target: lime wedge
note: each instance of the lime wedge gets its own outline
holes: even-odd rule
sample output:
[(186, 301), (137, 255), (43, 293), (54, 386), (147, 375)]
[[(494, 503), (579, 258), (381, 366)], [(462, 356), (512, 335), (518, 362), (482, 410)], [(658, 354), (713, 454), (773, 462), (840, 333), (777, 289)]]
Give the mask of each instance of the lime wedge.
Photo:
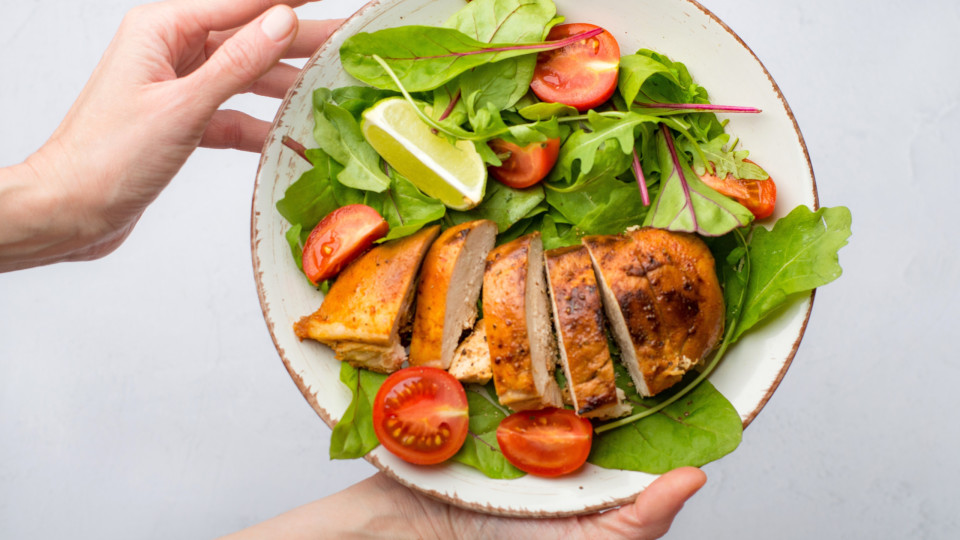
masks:
[(395, 97), (382, 100), (363, 113), (362, 132), (367, 141), (384, 159), (387, 163), (428, 195), (438, 199), (447, 207), (458, 210), (465, 210), (475, 207), (482, 199), (487, 174), (484, 162), (471, 141), (462, 140), (453, 145), (445, 137), (433, 133), (432, 129), (420, 119), (413, 105), (403, 98)]

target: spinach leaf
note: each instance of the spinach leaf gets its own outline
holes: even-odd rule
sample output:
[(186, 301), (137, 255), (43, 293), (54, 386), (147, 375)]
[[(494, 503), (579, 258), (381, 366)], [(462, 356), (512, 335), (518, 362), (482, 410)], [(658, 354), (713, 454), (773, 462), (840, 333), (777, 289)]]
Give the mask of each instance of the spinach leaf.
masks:
[(390, 225), (389, 233), (380, 242), (396, 239), (415, 233), (428, 224), (443, 218), (447, 208), (438, 200), (424, 194), (412, 183), (391, 168), (391, 187), (383, 193), (366, 192), (364, 203), (378, 211)]
[(302, 271), (303, 266), (302, 261), (302, 253), (303, 249), (301, 237), (302, 227), (300, 224), (296, 224), (285, 232), (285, 238), (290, 247), (292, 255), (297, 266)]
[(314, 136), (321, 149), (340, 164), (345, 164), (345, 169), (337, 175), (337, 180), (346, 186), (358, 189), (379, 192), (386, 190), (390, 184), (390, 180), (380, 169), (380, 156), (367, 142), (363, 136), (358, 122), (349, 111), (333, 103), (331, 90), (324, 88), (315, 89), (313, 96)]
[(496, 223), (501, 233), (506, 231), (540, 205), (544, 198), (544, 189), (539, 185), (524, 189), (517, 189), (506, 186), (496, 181), (489, 181), (487, 185), (485, 195), (480, 205), (468, 211), (449, 211), (448, 214), (452, 222), (456, 224), (479, 219), (488, 219)]
[(338, 105), (351, 113), (359, 123), (363, 111), (372, 106), (377, 102), (388, 97), (393, 97), (399, 94), (396, 92), (374, 88), (367, 86), (347, 86), (332, 89), (332, 98)]
[[(612, 176), (606, 176), (592, 183), (591, 189), (568, 192), (563, 192), (550, 189), (546, 189), (546, 202), (578, 229), (580, 234), (618, 234), (630, 226), (642, 223), (648, 209), (643, 206), (635, 183), (621, 181)], [(617, 154), (623, 155), (620, 151), (616, 150)]]
[(341, 418), (334, 427), (330, 443), (330, 459), (351, 459), (363, 456), (380, 444), (373, 429), (372, 407), (377, 391), (388, 376), (363, 369), (356, 369), (344, 361), (341, 365), (340, 379), (351, 391), (353, 399)]
[[(736, 449), (742, 438), (742, 422), (736, 410), (724, 396), (712, 386), (709, 381), (704, 380), (682, 398), (653, 414), (633, 423), (616, 428), (594, 438), (588, 462), (607, 468), (632, 470), (660, 474), (681, 466), (700, 466), (720, 458)], [(664, 395), (641, 399), (635, 393), (628, 398), (633, 402), (635, 412), (654, 406), (670, 396)], [(677, 387), (685, 386), (682, 381)]]
[(661, 189), (644, 221), (644, 225), (682, 232), (695, 232), (704, 236), (719, 236), (750, 223), (753, 219), (752, 213), (740, 204), (718, 193), (701, 182), (686, 163), (681, 162), (675, 149), (673, 139), (668, 129), (663, 126), (659, 143), (659, 157), (661, 172)]
[(524, 476), (524, 473), (509, 463), (500, 450), (496, 437), (496, 430), (501, 420), (509, 414), (498, 404), (495, 392), (489, 386), (470, 385), (465, 388), (469, 407), (469, 432), (464, 444), (458, 452), (451, 459), (474, 468), (491, 478), (500, 479), (510, 479)]
[(633, 104), (644, 83), (654, 75), (659, 74), (680, 87), (680, 82), (675, 71), (660, 61), (643, 54), (621, 56), (618, 85), (620, 93), (627, 104)]
[(600, 32), (588, 32), (556, 41), (526, 44), (506, 43), (491, 44), (476, 40), (455, 29), (424, 26), (402, 26), (382, 30), (372, 33), (359, 33), (347, 39), (341, 47), (340, 56), (344, 68), (349, 74), (362, 81), (378, 88), (397, 90), (401, 89), (376, 59), (381, 59), (391, 68), (404, 88), (410, 92), (433, 90), (468, 70), (484, 64), (560, 48), (595, 35)]
[[(576, 245), (580, 243), (583, 233), (573, 226), (566, 223), (560, 222), (552, 215), (548, 213), (543, 219), (540, 229), (544, 250), (548, 250), (563, 247)], [(555, 370), (558, 372), (562, 374), (562, 370)]]
[[(544, 39), (556, 14), (556, 7), (552, 0), (474, 0), (455, 14), (444, 26), (458, 30), (480, 42), (489, 43), (535, 43)], [(460, 78), (460, 88), (471, 116), (478, 110), (491, 106), (499, 111), (513, 106), (527, 91), (532, 80), (536, 63), (535, 54), (488, 64), (484, 64), (466, 72)]]
[(746, 292), (746, 301), (737, 327), (732, 339), (737, 340), (747, 331), (793, 298), (833, 281), (841, 275), (842, 270), (838, 262), (838, 250), (846, 245), (851, 232), (851, 212), (845, 207), (822, 208), (814, 212), (804, 206), (798, 206), (786, 216), (778, 220), (770, 231), (760, 227), (755, 227), (749, 242), (749, 254), (752, 264)]
[(283, 198), (276, 202), (277, 210), (289, 223), (300, 226), (309, 233), (323, 217), (343, 204), (336, 196), (337, 186), (334, 180), (344, 168), (321, 149), (306, 149), (306, 155), (314, 167), (304, 173), (286, 189)]

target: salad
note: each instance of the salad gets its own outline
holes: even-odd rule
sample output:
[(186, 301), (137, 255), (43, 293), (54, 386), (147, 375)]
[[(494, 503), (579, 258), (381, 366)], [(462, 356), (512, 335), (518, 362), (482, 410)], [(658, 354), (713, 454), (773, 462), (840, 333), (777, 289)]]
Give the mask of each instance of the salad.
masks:
[[(850, 235), (850, 214), (845, 208), (795, 209), (773, 223), (757, 224), (772, 212), (771, 179), (726, 132), (715, 112), (759, 112), (748, 107), (714, 105), (683, 64), (648, 49), (595, 61), (579, 61), (616, 75), (613, 81), (561, 96), (537, 90), (537, 73), (550, 58), (565, 60), (563, 53), (606, 33), (585, 23), (565, 25), (550, 0), (474, 0), (450, 18), (445, 27), (401, 27), (350, 37), (340, 50), (344, 69), (367, 85), (314, 91), (315, 149), (289, 142), (314, 166), (289, 188), (276, 207), (292, 226), (286, 235), (296, 262), (308, 271), (303, 251), (318, 223), (339, 209), (360, 203), (372, 209), (389, 227), (380, 242), (405, 237), (435, 223), (445, 227), (481, 218), (497, 223), (500, 244), (539, 230), (546, 249), (577, 244), (585, 234), (616, 234), (636, 225), (696, 233), (707, 241), (715, 257), (727, 307), (724, 340), (705, 368), (662, 395), (643, 399), (619, 376), (634, 413), (622, 419), (595, 425), (587, 461), (601, 467), (659, 473), (684, 465), (701, 465), (731, 452), (740, 443), (742, 424), (736, 410), (707, 380), (710, 371), (742, 336), (790, 300), (840, 276), (837, 253)], [(405, 103), (427, 127), (452, 145), (469, 146), (491, 173), (483, 178), (482, 197), (463, 204), (429, 194), (433, 185), (418, 185), (384, 160), (364, 136), (364, 118), (387, 99)], [(469, 435), (452, 458), (496, 479), (523, 475), (501, 451), (495, 432), (507, 415), (490, 385), (466, 387)], [(341, 379), (353, 392), (353, 402), (333, 431), (331, 458), (361, 457), (378, 444), (372, 403), (386, 376), (342, 364)], [(309, 276), (323, 291), (327, 274)]]

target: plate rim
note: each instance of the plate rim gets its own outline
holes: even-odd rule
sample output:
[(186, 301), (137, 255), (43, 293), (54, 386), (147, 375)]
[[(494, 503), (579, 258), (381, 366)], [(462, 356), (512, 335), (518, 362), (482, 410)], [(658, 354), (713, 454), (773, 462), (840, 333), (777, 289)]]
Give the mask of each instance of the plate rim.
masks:
[[(251, 204), (250, 237), (253, 272), (262, 315), (274, 345), (286, 370), (303, 397), (331, 430), (336, 424), (331, 415), (318, 401), (301, 376), (294, 370), (285, 350), (277, 337), (263, 285), (261, 263), (258, 253), (257, 229), (259, 221), (257, 209), (257, 196), (260, 191), (261, 172), (267, 161), (266, 150), (276, 141), (282, 118), (293, 97), (303, 86), (306, 69), (302, 69), (280, 104), (262, 149), (254, 182)], [(646, 487), (632, 494), (569, 511), (551, 511), (505, 508), (465, 501), (456, 496), (425, 488), (407, 480), (378, 458), (375, 450), (365, 454), (364, 459), (393, 480), (434, 500), (479, 512), (504, 516), (541, 518), (564, 517), (587, 514), (623, 505), (633, 501)], [(717, 24), (748, 52), (763, 72), (784, 109), (799, 143), (811, 181), (810, 186), (814, 212), (820, 208), (816, 178), (808, 148), (793, 111), (775, 80), (763, 62), (735, 31), (711, 11), (696, 0), (681, 0), (697, 9)], [(808, 297), (807, 307), (796, 338), (779, 371), (757, 404), (742, 421), (744, 429), (750, 425), (773, 396), (792, 364), (808, 326), (816, 294), (814, 289)], [(305, 62), (305, 67), (313, 64), (328, 47), (333, 36), (337, 35), (348, 22), (385, 2), (400, 2), (404, 0), (370, 0), (342, 22)]]

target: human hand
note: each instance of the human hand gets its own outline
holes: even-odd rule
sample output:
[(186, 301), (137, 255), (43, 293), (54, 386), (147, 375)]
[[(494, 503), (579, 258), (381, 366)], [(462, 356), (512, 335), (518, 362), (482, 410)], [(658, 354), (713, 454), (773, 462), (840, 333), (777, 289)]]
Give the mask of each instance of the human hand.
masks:
[(402, 486), (380, 473), (339, 493), (309, 504), (230, 536), (228, 540), (277, 539), (291, 540), (323, 537), (346, 538), (368, 537), (411, 538), (495, 538), (518, 539), (535, 538), (592, 539), (596, 538), (644, 540), (658, 538), (665, 534), (683, 505), (706, 482), (706, 476), (697, 468), (685, 467), (664, 474), (638, 495), (634, 502), (608, 512), (564, 518), (532, 519), (510, 518), (481, 514), (445, 504)]
[[(21, 166), (1, 171), (0, 190), (9, 205), (3, 209), (11, 238), (0, 238), (0, 271), (64, 260), (82, 260), (101, 257), (121, 244), (145, 209), (167, 185), (197, 146), (260, 151), (270, 124), (236, 111), (217, 109), (234, 94), (248, 91), (280, 99), (296, 78), (298, 69), (278, 62), (281, 57), (307, 57), (322, 43), (341, 21), (304, 21), (300, 26), (290, 6), (302, 4), (308, 0), (171, 0), (137, 7), (129, 12), (84, 89), (48, 142)], [(43, 219), (43, 223), (30, 222), (31, 214)]]

